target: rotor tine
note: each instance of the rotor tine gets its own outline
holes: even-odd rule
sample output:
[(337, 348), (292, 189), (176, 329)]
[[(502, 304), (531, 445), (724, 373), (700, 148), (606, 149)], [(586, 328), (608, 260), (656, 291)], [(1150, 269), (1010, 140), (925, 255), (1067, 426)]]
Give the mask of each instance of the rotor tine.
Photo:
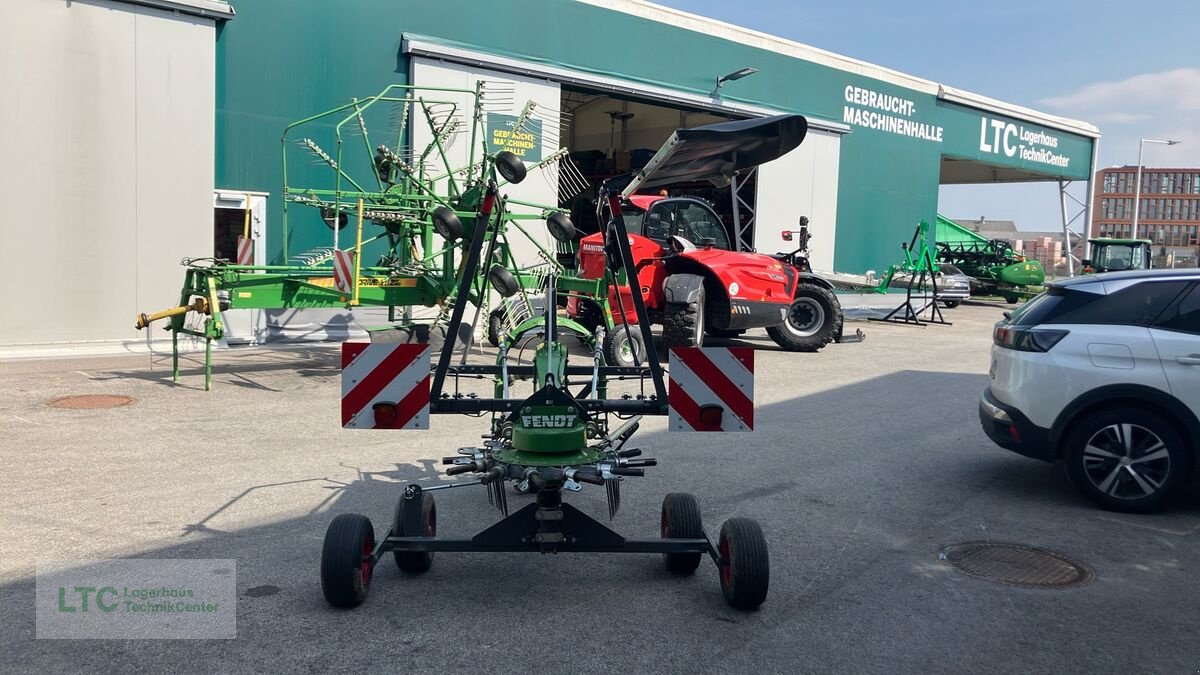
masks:
[(500, 495), (501, 511), (504, 516), (508, 516), (509, 512), (507, 498), (507, 492), (504, 488), (506, 481), (502, 479), (503, 480), (497, 481), (498, 493)]
[(619, 509), (621, 504), (620, 479), (614, 481), (615, 506), (613, 510), (614, 516)]
[(488, 497), (489, 505), (495, 507), (494, 492), (494, 484), (487, 484), (487, 493)]

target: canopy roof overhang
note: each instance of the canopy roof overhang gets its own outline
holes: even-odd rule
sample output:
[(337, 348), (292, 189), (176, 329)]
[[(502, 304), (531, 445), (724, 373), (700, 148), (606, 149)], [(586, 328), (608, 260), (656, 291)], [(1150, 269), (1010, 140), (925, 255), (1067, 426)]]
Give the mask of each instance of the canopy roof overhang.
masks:
[(971, 159), (965, 159), (943, 156), (941, 160), (940, 184), (946, 185), (1032, 182), (1043, 182), (1063, 180), (1077, 180), (1050, 173), (993, 164)]

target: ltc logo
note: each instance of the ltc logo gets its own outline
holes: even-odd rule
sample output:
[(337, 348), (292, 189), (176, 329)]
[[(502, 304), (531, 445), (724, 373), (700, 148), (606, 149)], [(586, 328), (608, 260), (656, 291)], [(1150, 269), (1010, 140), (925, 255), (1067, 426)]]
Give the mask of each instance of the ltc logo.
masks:
[(986, 117), (981, 117), (980, 151), (999, 154), (1002, 148), (1005, 156), (1012, 157), (1018, 152), (1019, 144), (1012, 141), (1020, 139), (1018, 127), (1014, 124), (994, 119), (990, 120)]
[[(119, 602), (115, 600), (110, 603), (105, 601), (105, 595), (118, 596), (118, 591), (112, 587), (105, 587), (101, 588), (76, 586), (73, 594), (69, 593), (65, 587), (58, 587), (58, 612), (72, 613), (78, 611), (89, 612), (92, 605), (104, 612), (111, 612), (118, 608)], [(77, 606), (73, 601), (77, 599), (73, 596), (77, 596), (81, 602)], [(94, 598), (94, 603), (89, 602)]]
[(529, 428), (567, 428), (575, 425), (576, 413), (568, 413), (570, 414), (552, 415), (522, 415), (521, 420), (522, 426)]

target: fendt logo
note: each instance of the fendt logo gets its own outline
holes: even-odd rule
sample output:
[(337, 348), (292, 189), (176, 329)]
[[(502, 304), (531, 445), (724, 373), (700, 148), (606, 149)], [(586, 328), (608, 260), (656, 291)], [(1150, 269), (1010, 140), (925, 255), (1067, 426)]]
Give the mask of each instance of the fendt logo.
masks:
[(521, 420), (522, 426), (529, 428), (568, 428), (574, 426), (577, 415), (571, 412), (570, 414), (554, 415), (522, 415)]

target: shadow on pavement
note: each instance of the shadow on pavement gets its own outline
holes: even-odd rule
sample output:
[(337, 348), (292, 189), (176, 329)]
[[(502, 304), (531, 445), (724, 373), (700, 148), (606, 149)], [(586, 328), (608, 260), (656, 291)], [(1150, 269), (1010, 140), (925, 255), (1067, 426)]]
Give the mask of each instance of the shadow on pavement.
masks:
[[(628, 479), (614, 528), (627, 536), (657, 536), (660, 500), (668, 491), (696, 492), (711, 534), (729, 515), (755, 516), (764, 526), (772, 552), (772, 591), (762, 610), (743, 614), (724, 605), (713, 566), (705, 560), (695, 577), (670, 577), (654, 555), (437, 554), (432, 571), (420, 578), (400, 573), (388, 557), (381, 562), (367, 603), (353, 611), (332, 610), (321, 597), (318, 574), (321, 539), (328, 522), (339, 513), (366, 513), (382, 537), (404, 482), (444, 482), (437, 459), (455, 448), (428, 448), (427, 460), (379, 471), (359, 470), (348, 483), (317, 476), (304, 479), (326, 491), (300, 517), (253, 527), (221, 530), (212, 520), (234, 514), (247, 496), (281, 484), (252, 485), (192, 523), (179, 523), (179, 543), (140, 552), (144, 558), (235, 558), (238, 566), (238, 639), (230, 641), (34, 641), (33, 578), (0, 586), (8, 618), (0, 632), (9, 663), (36, 670), (109, 671), (115, 668), (160, 671), (343, 670), (372, 668), (451, 671), (606, 670), (647, 671), (941, 671), (983, 670), (1171, 668), (1200, 658), (1197, 648), (1175, 642), (1197, 614), (1143, 613), (1146, 592), (1195, 598), (1194, 576), (1143, 580), (1124, 566), (1123, 555), (1146, 564), (1169, 559), (1194, 570), (1200, 551), (1184, 525), (1200, 523), (1200, 506), (1194, 498), (1157, 522), (1184, 534), (1172, 535), (1108, 520), (1081, 500), (1053, 467), (993, 447), (978, 428), (974, 403), (987, 378), (981, 375), (905, 371), (758, 408), (753, 435), (641, 433), (630, 443), (661, 461), (646, 479)], [(992, 538), (1044, 546), (1080, 556), (1097, 570), (1098, 582), (1077, 591), (1030, 591), (959, 577), (937, 559), (942, 546), (958, 541)], [(471, 535), (498, 519), (480, 487), (438, 492), (439, 535)], [(288, 363), (263, 366), (287, 370), (306, 358), (313, 373), (336, 375), (337, 351), (288, 352)], [(603, 490), (589, 488), (566, 499), (599, 518), (604, 511)], [(353, 445), (335, 451), (342, 466), (356, 467)], [(1100, 628), (1113, 625), (1140, 626), (1126, 635)], [(421, 432), (398, 434), (411, 444)], [(513, 495), (513, 511), (529, 498)], [(46, 558), (55, 558), (54, 543), (47, 541)], [(461, 422), (485, 430), (485, 420)]]

